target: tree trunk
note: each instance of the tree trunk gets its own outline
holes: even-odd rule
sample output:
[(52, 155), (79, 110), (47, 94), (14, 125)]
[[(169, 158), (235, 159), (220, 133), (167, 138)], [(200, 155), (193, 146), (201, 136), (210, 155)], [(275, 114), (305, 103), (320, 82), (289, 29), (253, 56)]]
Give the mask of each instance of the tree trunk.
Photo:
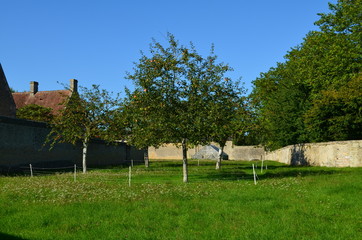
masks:
[(144, 157), (145, 167), (148, 168), (149, 166), (148, 150), (148, 148), (146, 148), (144, 153)]
[(182, 145), (183, 161), (183, 182), (186, 183), (188, 182), (188, 172), (187, 155), (187, 150), (186, 139), (183, 139), (182, 141)]
[(223, 151), (225, 144), (221, 144), (218, 154), (218, 159), (216, 163), (216, 170), (220, 170), (221, 168), (221, 163), (222, 159)]
[(87, 157), (87, 152), (88, 146), (89, 142), (88, 144), (88, 139), (85, 139), (83, 142), (83, 148), (82, 159), (83, 173), (86, 173), (87, 169), (86, 159)]

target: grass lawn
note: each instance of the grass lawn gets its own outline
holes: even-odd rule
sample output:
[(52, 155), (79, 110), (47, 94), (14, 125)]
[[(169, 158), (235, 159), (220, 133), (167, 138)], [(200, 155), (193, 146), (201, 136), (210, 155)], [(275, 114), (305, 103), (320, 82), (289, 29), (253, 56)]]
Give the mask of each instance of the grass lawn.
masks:
[(95, 169), (85, 174), (78, 173), (75, 183), (73, 173), (54, 174), (43, 176), (0, 176), (0, 239), (188, 239), (358, 239), (362, 239), (362, 168), (291, 167), (279, 163), (267, 161), (268, 169), (261, 173), (259, 161), (257, 170), (259, 181), (254, 186), (251, 164), (254, 162), (224, 161), (222, 171), (215, 171), (213, 161), (201, 161), (199, 167), (197, 161), (190, 161), (189, 174), (190, 183), (182, 184), (182, 170), (181, 161), (153, 161), (148, 169), (143, 166), (135, 166), (132, 170), (132, 182), (130, 188), (128, 181), (128, 168)]

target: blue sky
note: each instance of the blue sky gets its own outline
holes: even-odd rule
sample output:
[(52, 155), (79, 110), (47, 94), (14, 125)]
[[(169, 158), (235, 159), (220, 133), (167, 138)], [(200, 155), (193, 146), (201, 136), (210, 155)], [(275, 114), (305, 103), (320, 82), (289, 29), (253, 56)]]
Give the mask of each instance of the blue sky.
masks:
[(126, 72), (132, 72), (133, 63), (140, 58), (140, 50), (147, 52), (152, 38), (164, 43), (167, 32), (174, 34), (181, 44), (187, 45), (191, 40), (203, 56), (208, 55), (212, 42), (215, 46), (215, 52), (221, 61), (229, 64), (235, 71), (228, 75), (235, 80), (241, 77), (247, 89), (252, 89), (251, 82), (262, 72), (266, 72), (271, 67), (284, 60), (283, 56), (292, 48), (301, 43), (308, 32), (317, 29), (313, 23), (319, 19), (317, 13), (328, 12), (328, 2), (336, 3), (336, 0), (255, 0), (251, 1), (241, 0), (184, 0), (180, 1), (162, 0), (0, 0), (1, 7), (0, 22), (1, 29), (0, 46), (0, 60), (10, 86), (17, 91), (29, 91), (29, 81), (39, 81), (39, 90), (54, 90), (64, 88), (57, 82), (66, 83), (72, 78), (78, 79), (80, 85), (89, 87), (93, 84), (99, 84), (102, 88), (115, 92), (122, 92), (125, 86), (132, 88), (132, 82), (125, 79)]

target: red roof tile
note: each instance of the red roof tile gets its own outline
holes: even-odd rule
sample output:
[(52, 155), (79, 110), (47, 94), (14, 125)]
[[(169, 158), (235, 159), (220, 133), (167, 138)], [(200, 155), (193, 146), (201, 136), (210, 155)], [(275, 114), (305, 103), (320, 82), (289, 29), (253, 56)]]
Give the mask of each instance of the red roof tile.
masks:
[(25, 106), (31, 104), (36, 104), (45, 107), (51, 108), (53, 109), (52, 113), (57, 114), (60, 110), (64, 108), (63, 104), (66, 99), (67, 98), (71, 96), (71, 91), (67, 90), (57, 90), (53, 91), (39, 91), (35, 94), (31, 94), (30, 92), (21, 92), (13, 93), (13, 96), (16, 106), (17, 109)]

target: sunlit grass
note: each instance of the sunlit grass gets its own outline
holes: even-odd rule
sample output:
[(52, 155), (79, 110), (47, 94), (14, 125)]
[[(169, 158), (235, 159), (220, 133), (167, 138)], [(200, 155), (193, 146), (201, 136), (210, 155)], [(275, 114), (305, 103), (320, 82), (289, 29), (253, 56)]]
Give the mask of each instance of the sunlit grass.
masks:
[(131, 186), (129, 186), (128, 167), (105, 169), (92, 169), (86, 174), (77, 173), (75, 182), (73, 172), (35, 177), (25, 176), (0, 177), (0, 233), (0, 240), (14, 236), (22, 239), (359, 239), (362, 235), (362, 214), (361, 207), (362, 185), (361, 168), (292, 167), (273, 162), (264, 162), (269, 167), (261, 173), (260, 162), (252, 162), (258, 165), (258, 183), (254, 185), (251, 162), (225, 161), (221, 172), (216, 171), (212, 161), (190, 161), (190, 182), (186, 184), (182, 183), (182, 165), (180, 161), (152, 162), (149, 169), (139, 165), (132, 168)]

